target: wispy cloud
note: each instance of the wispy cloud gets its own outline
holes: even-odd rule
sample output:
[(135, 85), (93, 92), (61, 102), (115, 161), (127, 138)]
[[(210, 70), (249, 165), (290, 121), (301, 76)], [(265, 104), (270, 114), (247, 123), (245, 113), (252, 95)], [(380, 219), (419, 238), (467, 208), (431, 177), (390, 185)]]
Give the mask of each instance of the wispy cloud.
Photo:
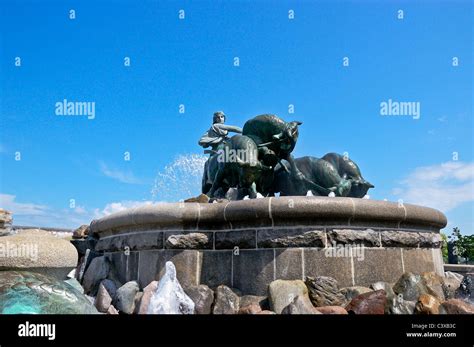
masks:
[(110, 178), (114, 179), (120, 182), (130, 184), (144, 184), (144, 182), (138, 178), (134, 176), (134, 174), (130, 171), (126, 171), (126, 172), (116, 169), (112, 169), (107, 166), (104, 162), (100, 161), (99, 164), (101, 173), (106, 176)]
[(125, 200), (127, 201), (114, 202), (106, 204), (105, 208), (99, 209), (95, 209), (94, 212), (94, 218), (100, 218), (110, 214), (122, 211), (127, 209), (136, 207), (144, 205), (151, 205), (155, 202), (149, 201), (141, 201)]
[(16, 215), (24, 215), (35, 216), (46, 215), (49, 209), (48, 206), (31, 203), (26, 203), (16, 202), (16, 196), (8, 194), (0, 194), (0, 207), (4, 209), (14, 213)]
[(436, 208), (444, 212), (451, 210), (464, 203), (470, 202), (474, 201), (474, 163), (456, 162), (453, 161), (430, 166), (418, 167), (406, 176), (400, 183), (400, 187), (393, 189), (392, 193), (398, 196), (408, 203), (412, 203)]

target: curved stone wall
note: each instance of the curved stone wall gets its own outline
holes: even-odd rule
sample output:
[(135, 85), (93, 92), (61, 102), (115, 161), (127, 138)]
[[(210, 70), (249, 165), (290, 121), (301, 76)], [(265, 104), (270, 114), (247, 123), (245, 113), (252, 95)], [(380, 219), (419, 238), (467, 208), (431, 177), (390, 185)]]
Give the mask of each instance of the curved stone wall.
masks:
[(306, 197), (279, 197), (208, 204), (192, 203), (166, 203), (142, 206), (117, 213), (92, 222), (90, 228), (91, 234), (98, 239), (95, 250), (107, 254), (121, 281), (137, 280), (142, 287), (162, 275), (165, 261), (172, 260), (177, 267), (178, 279), (185, 285), (204, 283), (212, 287), (223, 284), (239, 289), (245, 294), (265, 294), (268, 283), (276, 279), (301, 279), (307, 276), (327, 275), (335, 278), (343, 285), (368, 285), (373, 282), (382, 280), (390, 282), (396, 280), (405, 271), (417, 272), (434, 271), (443, 274), (439, 230), (446, 225), (446, 217), (438, 210), (414, 205), (352, 198)]

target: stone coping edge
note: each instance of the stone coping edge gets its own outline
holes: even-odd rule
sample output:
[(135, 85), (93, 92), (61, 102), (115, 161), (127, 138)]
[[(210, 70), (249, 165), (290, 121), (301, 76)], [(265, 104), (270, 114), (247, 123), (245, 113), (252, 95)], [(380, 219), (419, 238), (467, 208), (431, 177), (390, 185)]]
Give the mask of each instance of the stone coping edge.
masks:
[(90, 222), (90, 233), (99, 235), (103, 232), (118, 228), (141, 225), (157, 225), (163, 228), (205, 230), (207, 225), (217, 226), (221, 225), (232, 229), (237, 228), (241, 225), (265, 225), (272, 226), (276, 223), (286, 223), (320, 221), (347, 220), (348, 225), (359, 222), (366, 222), (368, 226), (373, 222), (383, 222), (408, 223), (416, 226), (440, 229), (446, 226), (447, 222), (446, 216), (441, 212), (435, 209), (416, 205), (365, 199), (333, 197), (310, 197), (297, 196), (293, 197), (276, 197), (216, 203), (165, 203), (147, 204), (121, 211)]

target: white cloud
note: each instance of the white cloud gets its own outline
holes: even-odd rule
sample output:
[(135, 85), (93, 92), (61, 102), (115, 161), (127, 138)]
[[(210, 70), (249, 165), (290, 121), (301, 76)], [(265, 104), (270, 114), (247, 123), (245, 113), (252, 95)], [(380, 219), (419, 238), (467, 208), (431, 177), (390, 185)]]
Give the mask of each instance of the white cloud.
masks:
[(401, 186), (393, 189), (392, 193), (400, 197), (404, 202), (422, 205), (436, 208), (444, 212), (451, 210), (464, 203), (470, 202), (474, 201), (474, 163), (455, 162), (453, 161), (430, 166), (419, 167), (410, 173), (400, 182)]
[(125, 172), (115, 169), (110, 169), (103, 161), (99, 162), (100, 168), (101, 173), (110, 178), (112, 178), (119, 181), (120, 182), (130, 184), (143, 184), (143, 182), (139, 179), (134, 176), (132, 172), (128, 171), (129, 172)]
[(155, 202), (149, 201), (136, 201), (129, 200), (125, 201), (108, 203), (103, 209), (95, 209), (94, 212), (94, 218), (100, 218), (110, 214), (122, 211), (126, 209), (131, 208), (137, 207), (143, 205), (150, 205), (154, 203)]
[(0, 207), (13, 213), (16, 215), (36, 215), (34, 216), (42, 215), (46, 215), (49, 209), (47, 206), (31, 203), (24, 203), (16, 202), (16, 196), (8, 194), (0, 194)]

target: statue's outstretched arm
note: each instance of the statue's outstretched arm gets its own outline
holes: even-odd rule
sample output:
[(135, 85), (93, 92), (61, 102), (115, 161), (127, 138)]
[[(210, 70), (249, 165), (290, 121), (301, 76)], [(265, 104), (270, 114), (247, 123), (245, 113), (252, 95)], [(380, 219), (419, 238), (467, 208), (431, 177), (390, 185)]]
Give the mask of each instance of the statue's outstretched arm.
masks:
[(226, 130), (232, 132), (238, 133), (242, 133), (242, 128), (241, 128), (237, 126), (228, 125), (224, 124), (218, 124), (217, 126), (221, 129)]

